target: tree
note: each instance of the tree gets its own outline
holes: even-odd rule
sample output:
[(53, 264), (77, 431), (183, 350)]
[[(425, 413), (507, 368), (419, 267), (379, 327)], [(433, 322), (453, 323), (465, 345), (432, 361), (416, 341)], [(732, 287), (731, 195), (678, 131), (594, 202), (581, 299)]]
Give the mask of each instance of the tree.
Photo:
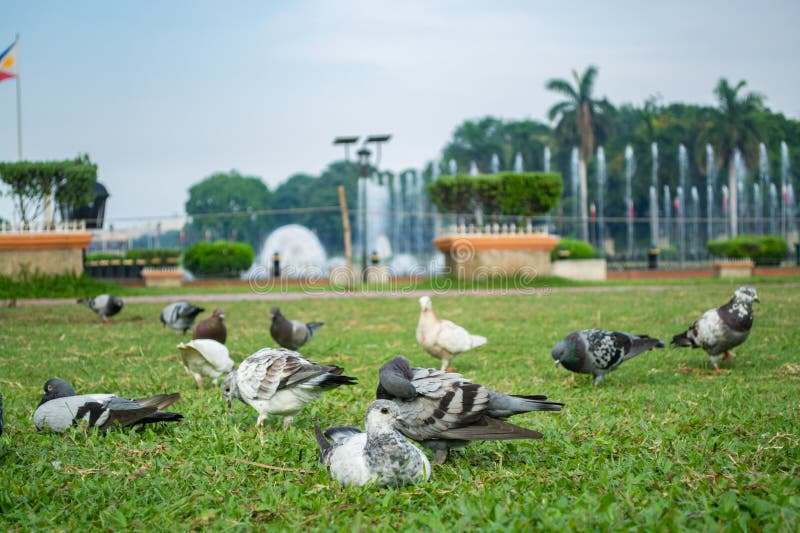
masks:
[(575, 140), (576, 136), (579, 143), (579, 162), (581, 229), (583, 240), (588, 240), (588, 204), (587, 181), (587, 163), (592, 159), (596, 143), (596, 139), (606, 124), (604, 119), (613, 112), (613, 107), (606, 99), (598, 100), (593, 99), (594, 84), (597, 74), (597, 67), (589, 66), (581, 76), (573, 69), (574, 87), (569, 81), (562, 79), (552, 79), (547, 82), (546, 88), (563, 96), (566, 99), (551, 107), (547, 117), (552, 121), (557, 120), (556, 132), (562, 140)]
[(749, 161), (755, 160), (759, 138), (759, 115), (763, 110), (763, 97), (756, 93), (739, 94), (747, 84), (743, 79), (734, 86), (730, 85), (727, 79), (721, 78), (714, 90), (719, 106), (712, 118), (708, 133), (709, 137), (719, 154), (722, 164), (728, 167), (729, 208), (730, 216), (730, 233), (733, 238), (738, 234), (738, 197), (733, 155), (738, 147)]
[(186, 213), (193, 218), (188, 228), (190, 233), (190, 242), (203, 239), (208, 231), (212, 239), (226, 239), (246, 242), (257, 249), (261, 238), (269, 223), (269, 217), (261, 212), (269, 210), (271, 206), (271, 193), (261, 179), (251, 176), (243, 176), (234, 170), (227, 173), (216, 173), (189, 188), (189, 198), (185, 205)]

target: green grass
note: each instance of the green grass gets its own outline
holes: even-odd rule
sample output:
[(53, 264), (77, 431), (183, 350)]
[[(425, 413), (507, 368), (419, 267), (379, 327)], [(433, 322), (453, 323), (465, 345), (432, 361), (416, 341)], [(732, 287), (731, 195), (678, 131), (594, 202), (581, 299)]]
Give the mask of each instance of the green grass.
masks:
[[(6, 432), (0, 439), (0, 530), (212, 530), (307, 529), (332, 530), (564, 530), (679, 529), (796, 531), (800, 526), (800, 375), (797, 289), (774, 284), (757, 285), (761, 299), (751, 337), (715, 375), (702, 351), (670, 348), (645, 354), (623, 365), (593, 389), (590, 377), (555, 368), (549, 353), (553, 345), (571, 330), (592, 327), (615, 328), (669, 339), (703, 311), (729, 298), (730, 282), (657, 292), (561, 293), (508, 296), (434, 296), (438, 313), (489, 338), (489, 344), (453, 360), (458, 372), (502, 392), (544, 394), (567, 405), (561, 413), (520, 414), (512, 421), (544, 432), (543, 440), (476, 443), (453, 455), (425, 485), (392, 489), (341, 488), (318, 465), (312, 425), (362, 424), (363, 412), (374, 396), (378, 366), (396, 354), (404, 354), (416, 365), (439, 365), (417, 346), (413, 336), (419, 307), (413, 298), (334, 299), (281, 302), (286, 316), (327, 322), (303, 353), (313, 360), (343, 365), (361, 384), (336, 390), (295, 417), (295, 426), (283, 432), (280, 418), (269, 419), (263, 432), (255, 429), (256, 412), (238, 401), (229, 411), (218, 389), (198, 390), (180, 365), (175, 347), (181, 337), (158, 324), (159, 304), (128, 304), (111, 326), (103, 326), (89, 310), (76, 306), (0, 308), (0, 384), (6, 412)], [(63, 435), (36, 433), (31, 418), (46, 379), (55, 376), (70, 380), (79, 392), (116, 392), (133, 397), (180, 390), (184, 398), (173, 407), (187, 417), (182, 423), (100, 434), (74, 429)], [(272, 301), (227, 303), (228, 343), (236, 362), (269, 343), (267, 313)], [(265, 469), (249, 462), (288, 469)]]

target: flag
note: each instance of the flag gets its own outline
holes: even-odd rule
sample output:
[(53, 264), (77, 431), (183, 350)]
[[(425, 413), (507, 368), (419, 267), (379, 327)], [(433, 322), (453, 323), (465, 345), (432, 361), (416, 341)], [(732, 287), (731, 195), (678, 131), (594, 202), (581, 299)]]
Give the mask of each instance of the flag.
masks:
[(16, 77), (18, 75), (17, 62), (17, 47), (18, 41), (16, 40), (0, 54), (0, 82)]

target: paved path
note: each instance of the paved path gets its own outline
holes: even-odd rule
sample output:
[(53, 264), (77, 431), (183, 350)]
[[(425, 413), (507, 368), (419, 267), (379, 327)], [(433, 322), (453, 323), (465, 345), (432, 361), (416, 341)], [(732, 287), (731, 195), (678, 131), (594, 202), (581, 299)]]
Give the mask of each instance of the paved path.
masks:
[[(545, 287), (522, 289), (514, 288), (446, 290), (427, 289), (351, 291), (315, 290), (288, 292), (253, 292), (237, 293), (160, 295), (124, 296), (125, 303), (164, 303), (187, 299), (196, 302), (266, 301), (281, 301), (307, 299), (353, 298), (377, 298), (384, 297), (407, 298), (418, 298), (425, 295), (459, 296), (457, 295), (481, 296), (574, 293), (628, 292), (632, 291), (649, 292), (657, 292), (687, 290), (687, 285), (638, 285), (622, 286), (615, 285), (611, 286), (561, 287), (550, 288)], [(45, 306), (75, 304), (75, 298), (18, 299), (17, 306)], [(790, 288), (800, 287), (800, 283), (792, 282), (770, 285)]]

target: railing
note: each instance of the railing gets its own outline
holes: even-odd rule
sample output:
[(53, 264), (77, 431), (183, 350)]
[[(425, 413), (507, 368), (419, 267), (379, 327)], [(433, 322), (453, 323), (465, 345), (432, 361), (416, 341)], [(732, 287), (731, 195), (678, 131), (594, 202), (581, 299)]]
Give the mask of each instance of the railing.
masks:
[(42, 222), (15, 223), (5, 222), (0, 222), (0, 233), (31, 233), (54, 232), (69, 232), (86, 231), (86, 220), (73, 220), (48, 223)]
[(535, 224), (529, 223), (522, 225), (503, 223), (496, 223), (480, 225), (463, 223), (450, 225), (443, 229), (440, 235), (454, 235), (475, 234), (498, 235), (518, 235), (537, 234), (548, 235), (548, 230), (546, 224)]

